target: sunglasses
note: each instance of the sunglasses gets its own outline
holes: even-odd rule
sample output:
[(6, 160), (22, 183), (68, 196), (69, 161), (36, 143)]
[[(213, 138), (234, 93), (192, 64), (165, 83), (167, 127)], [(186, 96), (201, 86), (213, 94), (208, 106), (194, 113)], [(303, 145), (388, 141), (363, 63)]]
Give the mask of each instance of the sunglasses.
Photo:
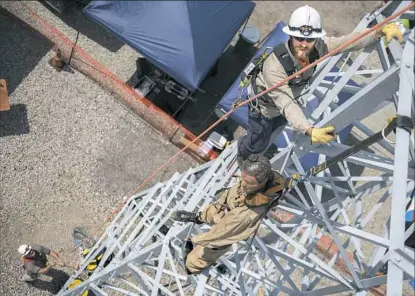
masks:
[(307, 38), (299, 37), (291, 36), (299, 42), (307, 41), (305, 42), (310, 43), (311, 43), (315, 41), (317, 39), (315, 38)]

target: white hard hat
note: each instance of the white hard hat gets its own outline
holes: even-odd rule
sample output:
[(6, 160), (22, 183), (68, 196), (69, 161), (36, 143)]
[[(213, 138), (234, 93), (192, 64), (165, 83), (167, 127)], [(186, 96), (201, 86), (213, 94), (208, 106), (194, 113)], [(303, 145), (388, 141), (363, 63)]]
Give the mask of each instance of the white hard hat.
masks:
[(327, 34), (322, 28), (322, 23), (320, 15), (317, 10), (307, 5), (305, 5), (296, 9), (292, 14), (289, 21), (289, 25), (283, 28), (283, 32), (291, 36), (305, 38), (321, 38)]
[(32, 249), (30, 245), (20, 245), (18, 249), (18, 252), (23, 256), (25, 256), (29, 254)]

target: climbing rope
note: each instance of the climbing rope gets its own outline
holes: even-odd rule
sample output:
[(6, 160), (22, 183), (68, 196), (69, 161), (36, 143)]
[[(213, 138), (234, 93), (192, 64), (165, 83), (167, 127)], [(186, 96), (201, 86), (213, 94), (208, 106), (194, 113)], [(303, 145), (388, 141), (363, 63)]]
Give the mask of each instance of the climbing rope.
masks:
[(236, 109), (241, 107), (285, 84), (294, 78), (304, 73), (326, 59), (337, 54), (342, 50), (355, 43), (355, 42), (368, 35), (390, 22), (415, 6), (414, 1), (412, 3), (398, 11), (381, 22), (342, 45), (295, 73), (276, 84), (252, 97), (240, 103), (226, 113), (204, 131), (200, 135), (196, 137), (152, 173), (145, 179), (143, 183), (134, 190), (124, 201), (120, 203), (118, 207), (112, 211), (110, 215), (103, 222), (98, 229), (100, 229), (116, 215), (133, 195), (140, 191), (161, 171), (169, 164), (185, 151), (193, 144), (200, 139), (233, 113)]

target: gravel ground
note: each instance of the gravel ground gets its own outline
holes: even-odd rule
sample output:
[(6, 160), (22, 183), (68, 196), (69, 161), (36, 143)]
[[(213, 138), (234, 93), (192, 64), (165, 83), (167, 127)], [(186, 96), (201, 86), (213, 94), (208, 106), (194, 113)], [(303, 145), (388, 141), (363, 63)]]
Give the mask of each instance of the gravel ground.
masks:
[[(59, 281), (51, 285), (39, 283), (37, 288), (18, 282), (18, 277), (23, 274), (16, 248), (22, 243), (33, 243), (44, 244), (59, 252), (68, 263), (74, 264), (77, 257), (71, 238), (72, 229), (77, 226), (83, 226), (93, 232), (124, 197), (137, 188), (147, 176), (178, 150), (149, 126), (88, 78), (77, 72), (72, 73), (64, 71), (58, 73), (47, 63), (53, 55), (50, 44), (0, 8), (0, 39), (9, 41), (0, 45), (0, 63), (1, 75), (9, 81), (12, 111), (0, 114), (0, 235), (1, 239), (0, 266), (0, 295), (48, 295), (56, 291)], [(181, 172), (196, 164), (185, 154), (155, 179), (166, 179), (176, 171)], [(61, 272), (55, 272), (61, 283), (65, 281), (66, 274), (70, 275), (73, 270), (66, 268)], [(51, 281), (45, 276), (44, 281)]]
[[(26, 6), (38, 14), (44, 19), (74, 41), (77, 33), (79, 31), (78, 45), (84, 49), (93, 57), (124, 81), (130, 80), (135, 72), (135, 60), (141, 55), (119, 40), (105, 29), (93, 21), (82, 12), (84, 5), (77, 3), (68, 6), (63, 14), (59, 14), (47, 6), (37, 1), (4, 1), (0, 5), (19, 16), (27, 14)], [(266, 36), (275, 26), (281, 20), (288, 22), (291, 12), (296, 8), (302, 5), (308, 4), (320, 11), (325, 29), (330, 36), (340, 36), (351, 32), (366, 13), (374, 7), (374, 1), (331, 1), (329, 6), (326, 1), (313, 1), (312, 3), (305, 1), (256, 1), (256, 7), (251, 16), (249, 23), (255, 25), (261, 33), (261, 38)], [(217, 119), (214, 113), (215, 107), (247, 62), (246, 50), (223, 55), (219, 62), (219, 75), (205, 80), (201, 87), (206, 93), (197, 93), (194, 97), (198, 100), (198, 104), (188, 104), (186, 115), (179, 121), (193, 133), (199, 134)], [(230, 140), (237, 126), (231, 123), (219, 124), (217, 131), (224, 133), (223, 129), (228, 130)], [(177, 106), (182, 102), (170, 103)], [(241, 135), (240, 130), (234, 136)], [(343, 10), (348, 12), (339, 15)], [(174, 96), (171, 100), (175, 100)]]
[(63, 33), (69, 38), (75, 42), (77, 32), (79, 31), (78, 45), (89, 53), (93, 57), (109, 69), (121, 79), (126, 81), (134, 74), (136, 65), (135, 62), (140, 55), (133, 49), (125, 44), (105, 29), (93, 21), (84, 14), (82, 10), (84, 5), (73, 1), (65, 10), (63, 14), (60, 14), (48, 6), (38, 1), (7, 1), (0, 4), (4, 7), (17, 15), (26, 14), (29, 8)]

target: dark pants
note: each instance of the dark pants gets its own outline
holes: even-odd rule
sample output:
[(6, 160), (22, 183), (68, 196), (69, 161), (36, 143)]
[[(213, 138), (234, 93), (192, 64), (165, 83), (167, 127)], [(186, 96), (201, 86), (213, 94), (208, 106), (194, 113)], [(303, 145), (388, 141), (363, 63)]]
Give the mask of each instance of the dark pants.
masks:
[(259, 154), (266, 151), (269, 144), (272, 133), (278, 128), (286, 124), (286, 119), (282, 115), (269, 119), (264, 116), (256, 111), (249, 105), (248, 117), (248, 121), (249, 127), (247, 130), (247, 134), (239, 139), (238, 144), (238, 155), (245, 159), (252, 154)]

